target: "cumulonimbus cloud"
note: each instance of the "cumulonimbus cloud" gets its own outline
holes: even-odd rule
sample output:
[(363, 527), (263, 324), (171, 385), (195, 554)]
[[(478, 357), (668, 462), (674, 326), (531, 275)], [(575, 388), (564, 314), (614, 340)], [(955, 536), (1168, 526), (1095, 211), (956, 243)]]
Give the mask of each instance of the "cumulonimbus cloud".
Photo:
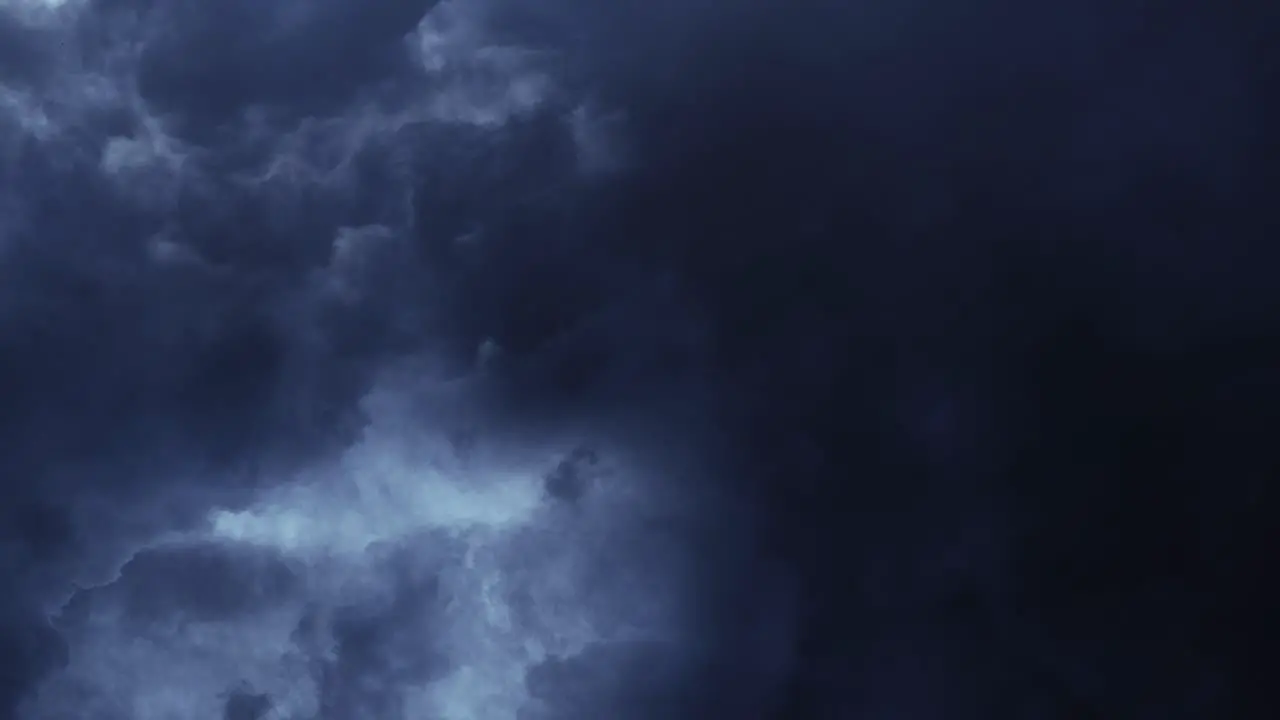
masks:
[[(505, 387), (535, 385), (563, 348), (607, 342), (608, 302), (581, 310), (578, 329), (547, 326), (567, 340), (506, 350), (496, 278), (515, 276), (542, 243), (550, 259), (570, 256), (553, 223), (530, 229), (517, 218), (561, 205), (582, 179), (624, 168), (621, 114), (576, 85), (562, 52), (497, 32), (503, 2), (225, 3), (89, 1), (61, 3), (7, 2), (2, 27), (34, 48), (12, 74), (0, 74), (0, 277), (0, 341), (3, 345), (2, 475), (24, 478), (14, 514), (49, 508), (50, 524), (10, 539), (23, 610), (46, 613), (64, 648), (1, 699), (22, 695), (22, 720), (206, 718), (551, 718), (605, 712), (626, 688), (619, 675), (637, 654), (693, 665), (687, 607), (699, 530), (674, 488), (619, 459), (607, 430), (521, 434), (499, 416)], [(571, 703), (551, 668), (583, 662), (613, 679), (579, 680)], [(21, 563), (39, 543), (52, 547), (37, 573)], [(536, 150), (518, 174), (514, 156)]]

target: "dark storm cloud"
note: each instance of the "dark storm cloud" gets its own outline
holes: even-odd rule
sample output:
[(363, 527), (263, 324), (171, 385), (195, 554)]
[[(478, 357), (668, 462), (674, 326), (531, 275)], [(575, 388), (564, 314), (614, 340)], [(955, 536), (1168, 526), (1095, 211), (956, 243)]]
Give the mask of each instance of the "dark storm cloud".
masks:
[[(501, 242), (547, 246), (547, 197), (577, 174), (576, 142), (606, 147), (572, 97), (558, 97), (538, 50), (491, 42), (483, 16), (457, 2), (428, 16), (435, 3), (137, 3), (101, 2), (5, 7), (3, 113), (4, 196), (1, 413), (5, 507), (6, 644), (19, 656), (4, 674), (6, 712), (42, 673), (68, 662), (24, 711), (28, 717), (205, 712), (226, 691), (229, 714), (250, 712), (232, 660), (202, 669), (197, 656), (226, 657), (240, 644), (201, 633), (273, 633), (287, 650), (297, 597), (270, 593), (249, 606), (235, 599), (263, 583), (242, 554), (277, 540), (224, 527), (171, 546), (164, 535), (200, 527), (214, 507), (241, 508), (265, 488), (336, 457), (369, 432), (361, 406), (385, 358), (428, 353), (420, 378), (466, 374), (483, 339), (501, 332), (498, 307), (481, 304), (500, 290)], [(393, 608), (364, 620), (342, 618), (371, 603), (310, 588), (307, 597), (357, 606), (323, 625), (338, 643), (333, 668), (289, 670), (292, 654), (277, 657), (278, 671), (245, 660), (244, 674), (285, 678), (269, 689), (272, 711), (352, 718), (399, 697), (411, 682), (389, 667), (412, 657), (384, 628), (408, 624)], [(71, 592), (66, 611), (86, 614), (58, 640), (38, 620)], [(501, 509), (479, 512), (459, 499), (457, 529), (502, 522)], [(388, 570), (370, 570), (366, 580), (411, 603), (417, 598)], [(154, 647), (122, 665), (109, 658), (131, 642)], [(132, 665), (158, 675), (142, 685), (111, 674)], [(521, 175), (505, 157), (541, 153)], [(520, 495), (515, 513), (527, 512), (537, 495)], [(455, 522), (444, 508), (424, 522)], [(215, 687), (184, 672), (213, 673)], [(536, 462), (524, 487), (539, 488)]]
[[(827, 717), (851, 715), (1074, 717), (1212, 707), (1219, 717), (1241, 654), (1214, 622), (1259, 614), (1262, 602), (1207, 598), (1209, 582), (1240, 589), (1266, 528), (1245, 497), (1262, 487), (1226, 465), (1256, 466), (1271, 408), (1266, 359), (1240, 364), (1238, 346), (1265, 359), (1273, 307), (1260, 183), (1269, 158), (1265, 62), (1244, 16), (1086, 4), (1047, 10), (994, 1), (944, 8), (918, 3), (391, 1), (249, 2), (76, 0), (0, 3), (0, 470), (6, 481), (0, 560), (8, 583), (0, 639), (21, 661), (0, 668), (0, 703), (27, 718), (350, 718)], [(1186, 538), (1195, 526), (1230, 568), (1150, 538)], [(1192, 510), (1208, 506), (1246, 531), (1222, 534)], [(1209, 492), (1202, 477), (1238, 475), (1239, 494)]]
[[(309, 45), (301, 37), (333, 37), (393, 60), (404, 76), (423, 58), (408, 37), (428, 6), (332, 3), (303, 11), (280, 4), (102, 3), (71, 9), (64, 25), (40, 30), (61, 44), (45, 83), (6, 85), (7, 200), (15, 209), (6, 219), (5, 310), (6, 415), (14, 418), (7, 458), (42, 465), (50, 457), (101, 456), (116, 447), (131, 463), (166, 462), (146, 454), (192, 457), (217, 464), (245, 455), (259, 441), (309, 452), (333, 432), (361, 392), (363, 360), (391, 344), (419, 343), (432, 319), (420, 315), (439, 295), (422, 254), (402, 233), (413, 218), (414, 153), (414, 129), (441, 111), (489, 113), (480, 122), (502, 123), (508, 108), (487, 108), (486, 99), (439, 99), (431, 91), (449, 92), (451, 80), (418, 76), (401, 83), (388, 108), (367, 95), (372, 85), (398, 77), (328, 43)], [(458, 158), (445, 161), (462, 177), (500, 143), (463, 119), (449, 141)], [(464, 56), (445, 32), (425, 30), (419, 39), (432, 52)], [(218, 28), (236, 32), (244, 48), (214, 41)], [(420, 92), (431, 107), (410, 107), (404, 93)], [(224, 115), (189, 103), (225, 103)], [(328, 106), (311, 106), (306, 93), (327, 98)], [(487, 181), (479, 180), (468, 195), (482, 195)], [(432, 60), (454, 73), (453, 58)], [(150, 76), (170, 72), (172, 87)], [(321, 61), (341, 63), (345, 78)], [(440, 184), (455, 180), (439, 167)], [(268, 83), (260, 92), (244, 80)]]
[[(807, 620), (789, 718), (904, 712), (942, 717), (1127, 711), (1160, 715), (1168, 705), (1224, 708), (1235, 700), (1218, 683), (1249, 665), (1230, 649), (1226, 617), (1202, 603), (1226, 577), (1192, 548), (1206, 520), (1196, 508), (1221, 474), (1266, 475), (1265, 445), (1256, 438), (1274, 394), (1255, 379), (1253, 399), (1211, 399), (1273, 359), (1275, 293), (1267, 288), (1276, 215), (1262, 195), (1275, 151), (1261, 132), (1275, 108), (1263, 93), (1269, 78), (1243, 16), (1130, 7), (1013, 8), (997, 2), (954, 8), (801, 5), (737, 17), (733, 32), (695, 50), (658, 90), (632, 79), (648, 95), (630, 119), (644, 167), (630, 178), (615, 232), (656, 262), (676, 265), (705, 307), (729, 411), (756, 462), (740, 469), (739, 482), (760, 489), (777, 545), (805, 577)], [(1186, 627), (1231, 660), (1197, 661)], [(1255, 558), (1262, 528), (1253, 524), (1231, 550)], [(1254, 486), (1239, 476), (1224, 497)], [(1237, 594), (1248, 581), (1244, 572), (1229, 581)]]
[[(5, 229), (3, 462), (18, 499), (6, 507), (6, 574), (16, 580), (6, 644), (21, 655), (5, 678), (6, 711), (23, 718), (282, 717), (514, 717), (529, 700), (525, 673), (621, 641), (606, 655), (623, 664), (649, 643), (688, 667), (686, 610), (697, 558), (682, 558), (698, 524), (682, 503), (682, 483), (649, 481), (634, 463), (620, 469), (605, 437), (641, 421), (590, 407), (592, 387), (633, 405), (669, 363), (687, 363), (699, 346), (676, 289), (593, 248), (589, 184), (625, 167), (624, 118), (607, 99), (593, 99), (571, 56), (500, 21), (504, 3), (87, 3), (9, 17), (24, 40), (4, 88)], [(597, 478), (575, 498), (560, 497), (555, 472), (584, 445), (597, 462), (579, 476)], [(685, 434), (645, 465), (657, 477), (675, 470), (662, 456), (696, 450), (696, 434)], [(548, 718), (568, 709), (543, 702)], [(629, 351), (641, 334), (650, 349)]]
[(407, 2), (350, 3), (329, 1), (302, 6), (238, 1), (217, 3), (189, 2), (143, 4), (141, 23), (151, 40), (141, 52), (138, 81), (143, 96), (197, 124), (215, 124), (232, 119), (249, 106), (269, 106), (286, 113), (313, 115), (342, 109), (356, 94), (410, 72), (411, 59), (399, 45), (439, 0), (415, 0)]

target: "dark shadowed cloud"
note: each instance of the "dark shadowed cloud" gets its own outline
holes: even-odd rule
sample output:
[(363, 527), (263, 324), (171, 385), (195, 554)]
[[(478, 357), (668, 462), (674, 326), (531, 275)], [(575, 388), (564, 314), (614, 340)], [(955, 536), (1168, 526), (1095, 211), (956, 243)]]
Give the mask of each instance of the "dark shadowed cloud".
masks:
[(1117, 2), (1042, 8), (993, 0), (943, 7), (939, 3), (514, 0), (0, 0), (0, 624), (0, 717), (18, 720), (558, 720), (598, 718), (915, 718), (1260, 717), (1259, 634), (1236, 629), (1263, 619), (1271, 601), (1260, 578), (1270, 540), (1280, 294), (1273, 289), (1275, 72), (1260, 11)]

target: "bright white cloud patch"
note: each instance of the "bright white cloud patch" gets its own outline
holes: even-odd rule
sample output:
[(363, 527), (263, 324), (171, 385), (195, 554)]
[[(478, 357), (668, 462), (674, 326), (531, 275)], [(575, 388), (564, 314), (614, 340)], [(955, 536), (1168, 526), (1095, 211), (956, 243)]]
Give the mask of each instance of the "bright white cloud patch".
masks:
[(524, 48), (494, 45), (487, 39), (481, 18), (465, 3), (454, 0), (447, 0), (424, 18), (413, 37), (415, 51), (423, 71), (436, 89), (426, 103), (426, 110), (431, 118), (439, 121), (490, 128), (501, 126), (511, 119), (529, 115), (540, 107), (552, 90), (551, 78), (539, 69), (536, 54)]
[[(26, 708), (25, 720), (56, 720), (89, 715), (106, 720), (178, 720), (219, 717), (232, 692), (270, 697), (270, 718), (305, 720), (326, 707), (338, 717), (516, 720), (532, 701), (525, 678), (539, 663), (569, 659), (596, 644), (676, 637), (680, 611), (679, 562), (653, 559), (673, 549), (663, 541), (640, 541), (657, 508), (625, 472), (611, 471), (573, 506), (551, 496), (544, 481), (565, 452), (505, 453), (484, 446), (461, 458), (430, 427), (409, 425), (392, 392), (370, 408), (383, 414), (337, 463), (307, 472), (242, 508), (213, 510), (203, 528), (143, 547), (114, 582), (79, 594), (58, 619), (71, 645), (71, 664), (47, 682)], [(204, 608), (204, 594), (222, 597), (230, 610)], [(210, 555), (232, 559), (200, 571), (199, 558)], [(196, 577), (174, 576), (192, 566)], [(167, 566), (151, 557), (174, 557)]]
[(32, 23), (47, 23), (54, 22), (62, 18), (64, 13), (76, 10), (88, 0), (0, 0), (0, 11), (7, 11), (13, 13), (24, 21)]
[(530, 523), (541, 501), (541, 488), (536, 468), (520, 473), (495, 471), (493, 476), (476, 480), (441, 468), (404, 463), (405, 458), (392, 455), (393, 449), (361, 447), (349, 466), (324, 477), (283, 489), (261, 504), (242, 511), (217, 510), (210, 518), (212, 537), (267, 546), (287, 552), (311, 553), (320, 552), (354, 556), (378, 542), (398, 542), (420, 532), (435, 530), (456, 534), (487, 531), (496, 532)]

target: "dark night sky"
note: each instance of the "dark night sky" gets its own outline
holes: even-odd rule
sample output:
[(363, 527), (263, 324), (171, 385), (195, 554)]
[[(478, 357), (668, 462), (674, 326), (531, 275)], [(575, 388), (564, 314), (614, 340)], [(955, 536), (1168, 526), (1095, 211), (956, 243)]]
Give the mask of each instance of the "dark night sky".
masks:
[(745, 0), (0, 0), (0, 720), (478, 720), (1274, 718), (1267, 672), (1274, 524), (1280, 419), (1280, 232), (1276, 16), (1261, 3)]

